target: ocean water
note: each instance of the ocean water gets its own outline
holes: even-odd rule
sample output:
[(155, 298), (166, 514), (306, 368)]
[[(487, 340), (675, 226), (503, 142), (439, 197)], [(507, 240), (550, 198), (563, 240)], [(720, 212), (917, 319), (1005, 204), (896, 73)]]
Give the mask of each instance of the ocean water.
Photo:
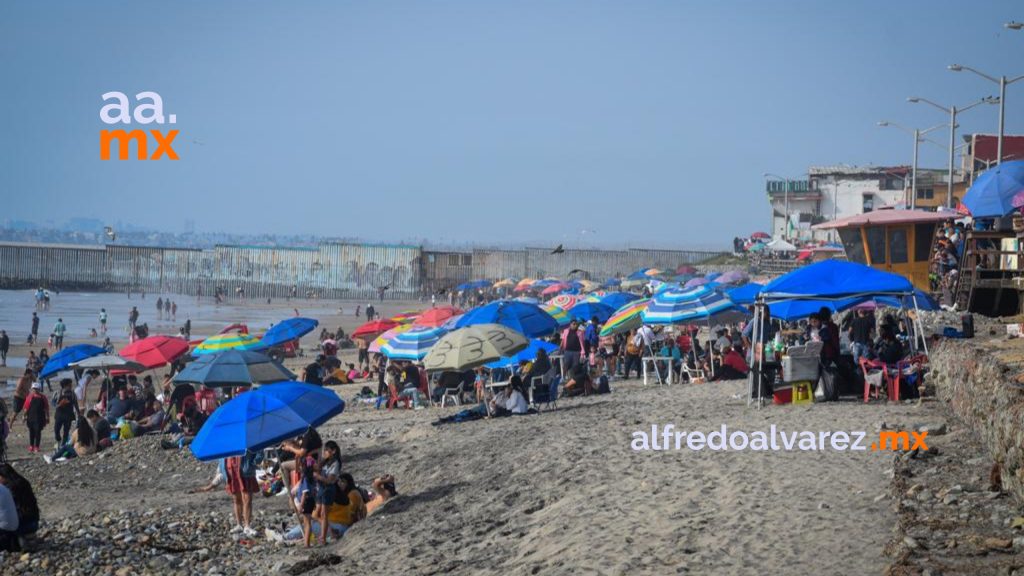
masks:
[[(198, 302), (194, 296), (149, 294), (143, 300), (138, 292), (129, 297), (123, 293), (64, 292), (51, 295), (51, 304), (49, 310), (37, 312), (40, 317), (39, 338), (45, 341), (58, 319), (62, 318), (67, 329), (66, 340), (90, 341), (90, 330), (94, 328), (99, 332), (99, 311), (104, 307), (108, 315), (108, 334), (114, 341), (128, 339), (128, 317), (132, 306), (138, 306), (140, 323), (148, 323), (151, 335), (162, 334), (176, 335), (186, 319), (191, 319), (191, 334), (194, 339), (216, 334), (226, 326), (236, 322), (247, 324), (251, 332), (260, 332), (282, 319), (294, 316), (295, 307), (302, 316), (321, 317), (336, 313), (340, 305), (354, 309), (355, 303), (320, 300), (275, 300), (270, 305), (252, 300), (242, 301), (230, 301), (217, 306), (211, 297)], [(34, 292), (30, 290), (0, 290), (0, 329), (6, 330), (13, 344), (25, 343), (31, 328), (31, 316), (35, 308)], [(178, 304), (176, 321), (158, 319), (156, 308), (157, 297), (169, 297)], [(18, 359), (10, 358), (8, 364), (14, 366)]]

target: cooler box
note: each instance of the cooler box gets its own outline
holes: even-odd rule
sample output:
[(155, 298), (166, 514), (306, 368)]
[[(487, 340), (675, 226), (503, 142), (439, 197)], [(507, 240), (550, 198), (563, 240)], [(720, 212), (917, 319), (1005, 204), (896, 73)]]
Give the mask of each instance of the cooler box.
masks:
[(808, 380), (816, 381), (818, 377), (820, 355), (823, 343), (819, 342), (810, 342), (802, 346), (793, 346), (788, 349), (787, 355), (782, 357), (783, 380), (787, 382), (802, 381)]

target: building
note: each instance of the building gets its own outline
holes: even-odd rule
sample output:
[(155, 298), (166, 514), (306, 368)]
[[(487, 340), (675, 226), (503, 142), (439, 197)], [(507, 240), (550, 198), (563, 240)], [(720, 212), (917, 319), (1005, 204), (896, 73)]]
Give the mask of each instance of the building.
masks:
[[(962, 136), (965, 146), (962, 153), (962, 161), (961, 170), (969, 175), (968, 181), (973, 181), (973, 177), (995, 164), (997, 154), (998, 140), (997, 135), (985, 134), (966, 134)], [(1003, 150), (1004, 160), (1024, 160), (1024, 135), (1004, 135)]]
[(901, 205), (906, 202), (911, 170), (909, 166), (883, 167), (863, 167), (839, 165), (810, 167), (805, 180), (768, 180), (766, 188), (772, 211), (772, 236), (807, 241), (834, 241), (836, 233), (832, 230), (816, 230), (811, 228), (816, 224), (869, 212), (884, 206)]

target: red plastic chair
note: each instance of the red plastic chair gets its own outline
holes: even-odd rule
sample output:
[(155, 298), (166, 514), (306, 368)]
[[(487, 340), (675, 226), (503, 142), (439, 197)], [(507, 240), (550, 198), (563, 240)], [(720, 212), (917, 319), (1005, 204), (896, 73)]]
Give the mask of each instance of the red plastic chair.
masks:
[(893, 388), (887, 365), (884, 363), (876, 360), (872, 360), (862, 357), (859, 362), (864, 375), (865, 382), (864, 393), (864, 402), (868, 403), (873, 390), (875, 400), (881, 398), (880, 394), (881, 386), (876, 386), (872, 384), (870, 376), (880, 372), (882, 376), (882, 381), (887, 390), (887, 395), (891, 400), (893, 392)]

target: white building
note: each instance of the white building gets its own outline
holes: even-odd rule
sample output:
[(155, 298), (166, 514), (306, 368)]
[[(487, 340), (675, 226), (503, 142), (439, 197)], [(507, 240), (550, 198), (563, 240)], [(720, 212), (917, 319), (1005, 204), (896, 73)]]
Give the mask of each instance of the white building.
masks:
[(885, 206), (902, 205), (906, 202), (906, 190), (909, 186), (910, 168), (906, 166), (888, 167), (863, 167), (838, 165), (810, 167), (804, 180), (768, 180), (766, 188), (772, 212), (772, 225), (771, 234), (775, 237), (803, 240), (834, 241), (835, 231), (811, 231), (811, 225), (872, 211)]

